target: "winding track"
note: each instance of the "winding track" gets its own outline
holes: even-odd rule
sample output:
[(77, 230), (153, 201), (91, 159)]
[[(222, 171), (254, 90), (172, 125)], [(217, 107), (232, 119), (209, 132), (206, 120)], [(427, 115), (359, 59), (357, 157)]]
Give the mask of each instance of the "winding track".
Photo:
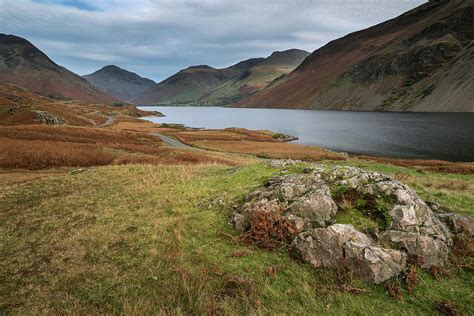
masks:
[(178, 148), (189, 149), (196, 149), (196, 148), (189, 146), (175, 139), (164, 135), (158, 132), (152, 132), (151, 134), (158, 137), (164, 142), (170, 146)]
[(104, 127), (112, 125), (114, 121), (114, 117), (110, 116), (108, 116), (107, 119), (108, 120), (104, 123), (100, 125), (97, 126), (99, 127)]
[[(196, 150), (197, 148), (187, 145), (175, 139), (168, 136), (166, 136), (158, 132), (152, 132), (151, 134), (158, 137), (164, 142), (170, 146), (173, 147), (184, 149), (192, 149)], [(110, 116), (108, 116), (106, 122), (100, 125), (97, 126), (100, 127), (104, 127), (112, 125), (114, 121), (114, 117)]]

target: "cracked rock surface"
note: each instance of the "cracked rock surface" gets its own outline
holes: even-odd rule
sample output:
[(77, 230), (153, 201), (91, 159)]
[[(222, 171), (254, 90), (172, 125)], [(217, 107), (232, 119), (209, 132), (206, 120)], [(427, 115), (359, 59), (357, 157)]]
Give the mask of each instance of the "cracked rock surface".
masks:
[[(472, 237), (474, 230), (474, 219), (469, 217), (447, 212), (441, 212), (430, 203), (426, 203), (407, 185), (388, 176), (354, 167), (313, 165), (305, 170), (304, 174), (286, 174), (272, 177), (261, 187), (248, 194), (244, 202), (235, 213), (231, 215), (230, 222), (236, 229), (245, 232), (253, 229), (252, 222), (257, 216), (261, 219), (262, 214), (271, 214), (273, 219), (276, 215), (293, 227), (292, 241), (288, 246), (303, 260), (318, 268), (333, 268), (342, 266), (357, 275), (373, 283), (381, 283), (405, 271), (408, 261), (415, 262), (423, 268), (446, 265), (453, 242), (453, 235), (462, 233)], [(361, 231), (348, 223), (337, 223), (337, 214), (344, 206), (345, 200), (336, 197), (341, 192), (347, 192), (362, 206), (356, 210), (365, 216), (383, 218), (387, 225), (381, 225), (374, 231)], [(268, 164), (272, 166), (286, 166), (292, 163), (278, 162)], [(384, 201), (381, 208), (374, 201)], [(359, 203), (366, 200), (371, 203)]]

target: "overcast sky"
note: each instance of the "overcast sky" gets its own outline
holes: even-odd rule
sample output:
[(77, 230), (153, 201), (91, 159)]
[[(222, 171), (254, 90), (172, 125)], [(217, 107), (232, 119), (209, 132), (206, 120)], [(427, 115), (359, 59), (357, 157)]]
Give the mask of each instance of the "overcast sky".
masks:
[(312, 52), (329, 41), (394, 17), (425, 2), (424, 0), (123, 0), (0, 0), (0, 32), (25, 37), (56, 62), (81, 75), (88, 74), (108, 64), (114, 64), (154, 80), (159, 81), (190, 65), (207, 64), (216, 67), (225, 67), (247, 58), (267, 56), (276, 50), (295, 48), (305, 49)]

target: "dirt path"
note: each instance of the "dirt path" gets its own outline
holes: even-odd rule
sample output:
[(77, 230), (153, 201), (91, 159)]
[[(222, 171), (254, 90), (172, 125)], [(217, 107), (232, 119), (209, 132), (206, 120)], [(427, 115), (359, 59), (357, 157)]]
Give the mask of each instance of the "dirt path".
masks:
[(170, 146), (178, 148), (195, 149), (195, 150), (198, 149), (191, 146), (189, 146), (175, 139), (164, 135), (158, 132), (152, 132), (152, 135), (159, 137), (161, 140)]
[(112, 125), (114, 121), (114, 117), (110, 116), (108, 117), (106, 122), (100, 125), (97, 126), (99, 127), (104, 127)]

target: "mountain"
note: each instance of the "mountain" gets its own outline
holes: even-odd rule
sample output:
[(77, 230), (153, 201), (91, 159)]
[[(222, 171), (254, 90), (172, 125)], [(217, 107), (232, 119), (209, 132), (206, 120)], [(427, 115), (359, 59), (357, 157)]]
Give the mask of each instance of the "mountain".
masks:
[(108, 103), (116, 101), (116, 99), (100, 91), (94, 87), (85, 79), (63, 67), (56, 64), (42, 52), (27, 40), (13, 35), (0, 34), (0, 83), (8, 83), (18, 85), (26, 88), (36, 93), (59, 99), (75, 99), (89, 102)]
[(152, 80), (141, 77), (135, 73), (125, 70), (114, 65), (109, 65), (91, 74), (83, 76), (85, 78), (93, 85), (109, 95), (126, 102), (133, 98), (142, 94), (157, 84)]
[(182, 70), (161, 82), (147, 91), (142, 95), (131, 100), (132, 103), (139, 104), (177, 103), (178, 104), (190, 103), (196, 101), (207, 91), (221, 82), (226, 79), (228, 75), (226, 70), (216, 69), (206, 65), (201, 65), (197, 66), (193, 66)]
[(136, 104), (168, 104), (217, 105), (223, 105), (231, 103), (259, 91), (281, 76), (288, 73), (297, 67), (310, 53), (302, 50), (292, 49), (281, 52), (275, 52), (267, 58), (254, 58), (243, 61), (227, 68), (218, 69), (205, 65), (193, 66), (183, 70), (168, 78), (146, 92), (141, 96), (130, 100)]
[(297, 67), (310, 53), (302, 50), (292, 49), (281, 52), (275, 52), (270, 56), (264, 59), (260, 62), (246, 69), (237, 75), (221, 83), (215, 87), (199, 100), (201, 104), (210, 105), (224, 105), (229, 104), (256, 93), (265, 88), (278, 79), (289, 73)]
[(437, 0), (426, 3), (396, 18), (364, 30), (353, 33), (331, 42), (314, 52), (298, 67), (285, 77), (258, 93), (234, 104), (239, 107), (295, 108), (310, 109), (412, 111), (474, 111), (474, 2), (458, 0), (448, 1)]

